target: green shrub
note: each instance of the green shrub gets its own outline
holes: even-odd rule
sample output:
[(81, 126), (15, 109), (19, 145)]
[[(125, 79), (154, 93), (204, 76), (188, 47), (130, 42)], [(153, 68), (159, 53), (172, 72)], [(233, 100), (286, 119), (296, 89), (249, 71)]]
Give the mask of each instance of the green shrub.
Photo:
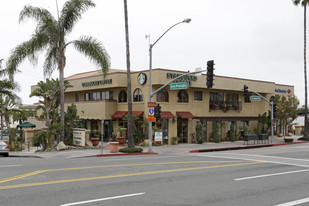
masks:
[(144, 150), (141, 148), (137, 148), (133, 147), (135, 148), (124, 148), (119, 150), (119, 152), (128, 153), (140, 153)]
[(291, 142), (293, 142), (294, 139), (292, 138), (285, 138), (284, 141), (288, 143)]
[(297, 140), (308, 141), (309, 141), (309, 137), (302, 137)]

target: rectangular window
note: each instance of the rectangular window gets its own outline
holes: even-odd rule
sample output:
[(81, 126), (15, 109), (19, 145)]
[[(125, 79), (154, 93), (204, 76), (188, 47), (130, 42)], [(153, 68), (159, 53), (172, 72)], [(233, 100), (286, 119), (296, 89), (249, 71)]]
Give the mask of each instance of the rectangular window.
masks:
[(90, 93), (85, 93), (85, 101), (89, 101), (90, 99)]
[(102, 100), (112, 100), (113, 98), (113, 91), (103, 91), (102, 94)]
[(202, 101), (202, 93), (203, 95), (202, 91), (194, 91), (194, 100), (197, 101)]
[(210, 92), (210, 104), (215, 104), (219, 105), (223, 104), (224, 97), (224, 93), (222, 92), (215, 92), (217, 93), (213, 92)]
[(97, 101), (95, 100), (100, 100), (101, 99), (100, 94), (100, 92), (95, 92), (93, 93), (92, 94), (92, 100)]
[(229, 104), (233, 104), (231, 105), (236, 104), (239, 102), (238, 98), (238, 94), (232, 93), (227, 93), (226, 96), (226, 102)]
[(79, 93), (76, 93), (75, 97), (75, 101), (78, 102), (80, 101), (80, 97)]

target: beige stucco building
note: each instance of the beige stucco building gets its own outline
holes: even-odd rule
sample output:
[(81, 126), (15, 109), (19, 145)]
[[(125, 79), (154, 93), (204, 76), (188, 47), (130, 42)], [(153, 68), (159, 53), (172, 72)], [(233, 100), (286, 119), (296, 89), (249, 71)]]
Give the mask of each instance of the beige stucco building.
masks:
[[(278, 84), (274, 82), (261, 81), (221, 76), (215, 76), (214, 85), (212, 89), (207, 89), (206, 84), (206, 75), (196, 76), (190, 75), (181, 79), (180, 82), (188, 82), (189, 88), (182, 90), (171, 90), (169, 86), (153, 96), (152, 101), (160, 104), (162, 112), (162, 118), (157, 125), (163, 132), (164, 143), (171, 144), (173, 135), (181, 138), (180, 142), (187, 143), (192, 143), (192, 135), (195, 131), (197, 120), (205, 123), (204, 129), (206, 134), (206, 140), (209, 141), (213, 131), (213, 126), (215, 122), (222, 122), (221, 136), (225, 137), (232, 123), (235, 127), (238, 134), (243, 125), (247, 125), (252, 132), (257, 126), (258, 115), (270, 110), (269, 103), (263, 100), (244, 103), (243, 89), (246, 84), (250, 89), (259, 93), (269, 100), (271, 96), (278, 94), (283, 95), (294, 94), (294, 86)], [(104, 80), (102, 74), (98, 71), (87, 72), (73, 75), (66, 78), (73, 87), (69, 88), (65, 91), (65, 108), (73, 103), (77, 106), (79, 117), (85, 120), (85, 127), (90, 130), (97, 129), (101, 130), (101, 119), (104, 118), (104, 137), (107, 141), (111, 133), (110, 128), (112, 124), (115, 132), (118, 125), (126, 126), (126, 122), (124, 117), (127, 112), (127, 74), (125, 70), (119, 70), (111, 69)], [(149, 70), (143, 71), (131, 72), (132, 93), (133, 107), (133, 115), (140, 117), (140, 119), (147, 119), (148, 115), (149, 85)], [(153, 92), (172, 79), (186, 72), (162, 69), (153, 69), (152, 74), (152, 78)], [(141, 72), (147, 76), (143, 83), (143, 78), (137, 79)]]

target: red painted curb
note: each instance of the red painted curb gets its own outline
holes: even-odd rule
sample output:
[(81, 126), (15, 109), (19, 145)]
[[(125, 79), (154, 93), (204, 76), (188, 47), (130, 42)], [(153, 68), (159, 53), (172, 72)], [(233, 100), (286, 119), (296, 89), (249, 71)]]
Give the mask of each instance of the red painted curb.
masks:
[(141, 153), (123, 153), (107, 154), (101, 154), (97, 155), (97, 157), (112, 156), (121, 156), (136, 155), (157, 155), (160, 153), (148, 152), (145, 152)]

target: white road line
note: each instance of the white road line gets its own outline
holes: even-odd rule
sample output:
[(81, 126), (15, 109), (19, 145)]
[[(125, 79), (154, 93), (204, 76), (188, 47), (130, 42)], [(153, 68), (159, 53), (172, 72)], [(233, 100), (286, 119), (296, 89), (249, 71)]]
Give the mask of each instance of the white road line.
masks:
[(247, 177), (239, 178), (233, 180), (239, 181), (240, 180), (245, 180), (259, 178), (274, 176), (289, 174), (302, 172), (306, 172), (309, 171), (309, 169), (305, 169), (303, 170), (299, 170), (284, 172), (269, 174), (255, 176)]
[[(309, 161), (309, 159), (304, 159), (290, 158), (286, 157), (274, 156), (261, 155), (251, 154), (247, 154), (237, 153), (236, 155), (251, 156), (261, 157), (274, 158), (282, 159), (291, 160), (307, 161)], [(229, 155), (234, 153), (220, 153), (223, 154), (227, 154)]]
[(146, 194), (144, 193), (136, 193), (134, 194), (130, 194), (117, 196), (104, 198), (91, 200), (84, 201), (72, 203), (69, 203), (61, 205), (62, 206), (66, 206), (77, 205), (90, 203), (95, 202), (109, 200), (113, 199), (117, 199), (122, 198), (135, 196), (140, 195)]
[(0, 166), (1, 168), (6, 167), (14, 167), (23, 166), (21, 165), (2, 165)]
[(292, 206), (301, 204), (309, 202), (309, 198), (303, 198), (305, 199), (301, 199), (289, 202), (276, 205), (274, 206)]
[[(206, 155), (197, 155), (195, 156), (208, 157), (222, 158), (231, 159), (238, 159), (245, 160), (258, 161), (262, 161), (267, 163), (271, 163), (284, 165), (288, 165), (295, 166), (304, 167), (308, 168), (309, 166), (309, 165), (304, 165), (291, 163), (283, 162), (271, 161), (263, 159), (248, 158), (242, 157), (229, 156), (228, 158), (228, 156)], [(232, 153), (228, 154), (231, 155), (232, 155)]]

